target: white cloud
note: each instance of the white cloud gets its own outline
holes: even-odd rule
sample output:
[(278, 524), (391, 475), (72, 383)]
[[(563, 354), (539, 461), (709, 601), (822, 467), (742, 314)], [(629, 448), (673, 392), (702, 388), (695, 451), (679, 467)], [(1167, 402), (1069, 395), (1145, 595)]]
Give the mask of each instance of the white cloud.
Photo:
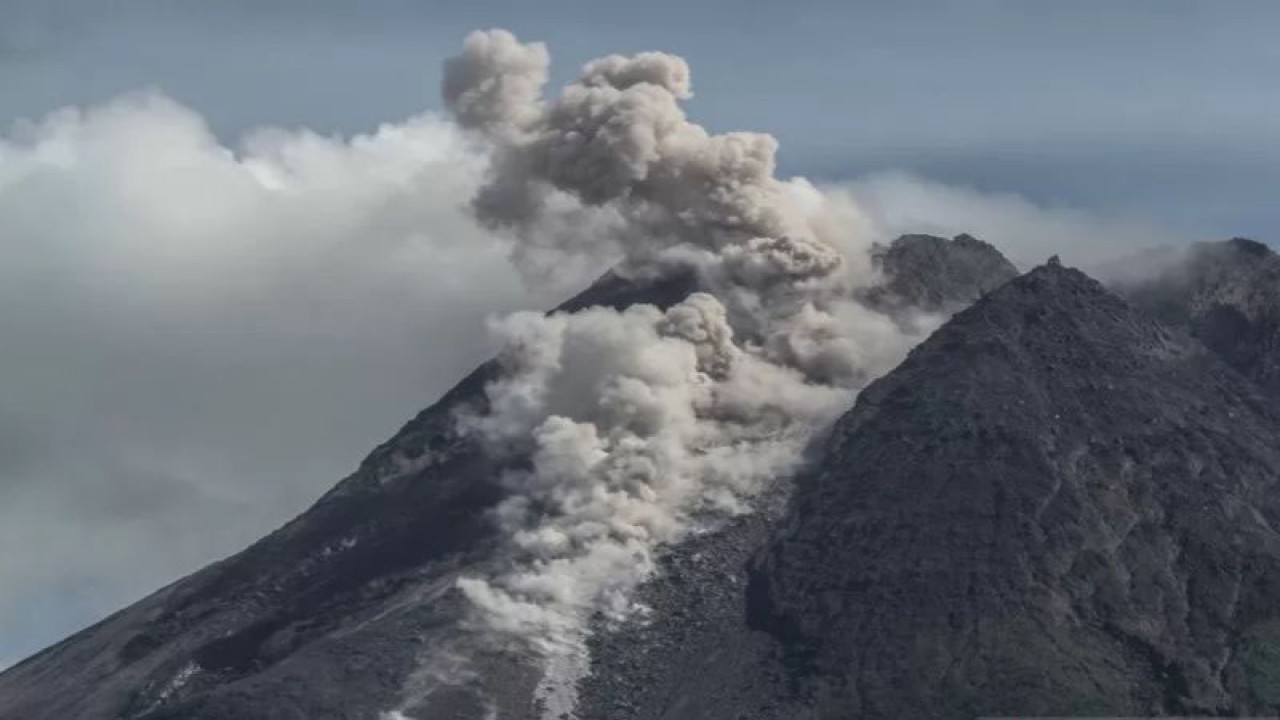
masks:
[(1045, 262), (1051, 255), (1059, 254), (1065, 263), (1092, 268), (1148, 248), (1185, 243), (1189, 237), (1145, 218), (1120, 215), (1106, 216), (1082, 208), (1041, 206), (1013, 192), (985, 192), (972, 188), (945, 184), (902, 173), (885, 173), (864, 177), (828, 190), (848, 193), (869, 217), (882, 241), (907, 233), (925, 233), (946, 236), (968, 233), (993, 244), (1023, 270)]
[(216, 557), (233, 552), (294, 514), (348, 471), (371, 448), (488, 353), (483, 320), (489, 312), (548, 304), (550, 297), (529, 297), (505, 258), (506, 248), (475, 226), (464, 209), (479, 180), (480, 165), (450, 123), (425, 115), (351, 139), (326, 138), (304, 131), (260, 130), (235, 149), (220, 144), (198, 114), (156, 93), (141, 93), (86, 110), (70, 109), (13, 128), (0, 142), (0, 516), (0, 660), (22, 654)]

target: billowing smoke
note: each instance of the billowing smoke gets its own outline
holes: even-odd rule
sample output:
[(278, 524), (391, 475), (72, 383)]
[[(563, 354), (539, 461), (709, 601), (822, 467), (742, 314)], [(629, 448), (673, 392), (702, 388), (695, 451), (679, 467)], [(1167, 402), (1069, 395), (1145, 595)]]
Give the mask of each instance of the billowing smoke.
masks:
[(537, 279), (557, 265), (615, 260), (622, 275), (652, 276), (676, 270), (695, 273), (701, 289), (665, 311), (651, 305), (551, 314), (519, 314), (494, 324), (502, 343), (501, 376), (488, 387), (489, 411), (459, 421), (496, 452), (527, 460), (504, 477), (510, 493), (495, 515), (508, 540), (503, 566), (491, 575), (460, 580), (483, 628), (535, 648), (547, 662), (542, 695), (549, 717), (574, 709), (573, 682), (587, 669), (584, 644), (592, 618), (621, 621), (644, 611), (634, 603), (634, 588), (653, 573), (656, 551), (735, 513), (750, 512), (754, 495), (796, 469), (808, 444), (850, 403), (857, 390), (898, 361), (933, 320), (893, 320), (859, 305), (854, 290), (875, 281), (866, 254), (865, 224), (851, 203), (826, 196), (802, 180), (784, 181), (774, 177), (776, 142), (769, 135), (741, 132), (714, 135), (687, 120), (680, 102), (692, 95), (689, 68), (681, 58), (659, 53), (608, 57), (587, 63), (579, 78), (554, 99), (542, 98), (548, 60), (546, 49), (497, 30), (468, 36), (463, 53), (446, 64), (444, 96), (459, 124), (474, 132), (492, 159), (488, 179), (472, 201), (480, 222), (515, 237), (513, 259), (528, 278)]

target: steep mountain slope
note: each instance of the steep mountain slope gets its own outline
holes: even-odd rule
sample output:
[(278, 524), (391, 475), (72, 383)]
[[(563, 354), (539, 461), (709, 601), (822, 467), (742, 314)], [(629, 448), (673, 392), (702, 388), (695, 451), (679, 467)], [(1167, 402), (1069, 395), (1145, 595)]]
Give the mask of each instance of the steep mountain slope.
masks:
[(1072, 715), (1227, 714), (1273, 711), (1280, 705), (1280, 455), (1280, 418), (1252, 384), (1197, 347), (1140, 314), (1078, 271), (1048, 265), (1021, 277), (959, 315), (916, 350), (899, 368), (864, 391), (855, 409), (839, 422), (816, 470), (801, 479), (783, 527), (754, 567), (748, 618), (777, 637), (813, 717), (969, 717), (994, 714)]
[(1224, 242), (1199, 244), (1192, 247), (1181, 262), (1174, 263), (1156, 276), (1120, 284), (1120, 290), (1136, 304), (1167, 323), (1184, 328), (1235, 368), (1272, 392), (1280, 390), (1280, 257), (1264, 244), (1240, 237)]

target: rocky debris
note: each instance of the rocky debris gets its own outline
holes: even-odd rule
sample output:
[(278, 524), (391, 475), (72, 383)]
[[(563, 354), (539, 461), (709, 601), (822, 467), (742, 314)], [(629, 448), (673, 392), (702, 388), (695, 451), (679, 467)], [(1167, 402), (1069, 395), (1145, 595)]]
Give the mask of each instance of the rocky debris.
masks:
[(993, 246), (966, 234), (959, 235), (950, 240), (935, 236), (919, 234), (907, 234), (899, 237), (886, 247), (878, 247), (872, 254), (874, 264), (884, 277), (884, 283), (868, 293), (867, 299), (873, 306), (887, 310), (909, 309), (946, 313), (955, 312), (1018, 275), (1017, 269)]
[(1117, 289), (1137, 305), (1170, 325), (1185, 329), (1233, 367), (1271, 392), (1280, 391), (1280, 257), (1264, 244), (1243, 238), (1222, 242), (1197, 244), (1190, 248), (1179, 262), (1171, 263), (1155, 274), (1118, 283)]
[(651, 609), (642, 619), (617, 627), (599, 625), (591, 642), (592, 673), (581, 686), (580, 720), (617, 720), (663, 718), (756, 718), (806, 717), (794, 699), (780, 646), (773, 636), (747, 624), (745, 600), (752, 555), (763, 546), (785, 510), (790, 483), (783, 481), (756, 500), (757, 512), (739, 517), (722, 527), (695, 536), (665, 554), (661, 572), (643, 587), (639, 599)]

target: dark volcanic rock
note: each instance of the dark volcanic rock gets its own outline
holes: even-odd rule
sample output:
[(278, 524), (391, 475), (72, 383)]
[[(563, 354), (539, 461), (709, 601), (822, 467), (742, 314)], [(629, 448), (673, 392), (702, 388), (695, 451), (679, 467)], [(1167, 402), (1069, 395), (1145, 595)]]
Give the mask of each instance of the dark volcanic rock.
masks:
[(647, 619), (618, 628), (599, 627), (591, 645), (593, 672), (582, 685), (579, 716), (582, 720), (662, 719), (666, 720), (807, 718), (811, 715), (797, 700), (781, 646), (772, 635), (747, 623), (746, 592), (751, 582), (750, 565), (752, 555), (765, 545), (785, 510), (790, 483), (784, 479), (757, 501), (758, 512), (740, 517), (718, 530), (692, 538), (666, 554), (659, 574), (642, 588), (639, 599), (653, 610)]
[(879, 247), (873, 253), (873, 261), (885, 277), (885, 282), (870, 293), (868, 299), (876, 306), (889, 309), (908, 308), (934, 312), (955, 312), (1016, 276), (1018, 270), (992, 246), (965, 233), (950, 240), (930, 235), (913, 234), (900, 236), (887, 247)]
[(1120, 284), (1120, 290), (1136, 304), (1167, 323), (1185, 329), (1238, 370), (1272, 392), (1280, 391), (1280, 257), (1264, 244), (1241, 238), (1224, 242), (1199, 244), (1192, 247), (1181, 262), (1172, 264), (1154, 277)]
[(1189, 341), (1184, 341), (1077, 271), (1046, 265), (1018, 279), (953, 318), (891, 374), (872, 385), (836, 427), (819, 467), (799, 481), (789, 516), (756, 567), (749, 620), (778, 637), (814, 717), (957, 718), (990, 715), (1114, 715), (1262, 713), (1280, 708), (1280, 453), (1280, 418), (1252, 384)]

